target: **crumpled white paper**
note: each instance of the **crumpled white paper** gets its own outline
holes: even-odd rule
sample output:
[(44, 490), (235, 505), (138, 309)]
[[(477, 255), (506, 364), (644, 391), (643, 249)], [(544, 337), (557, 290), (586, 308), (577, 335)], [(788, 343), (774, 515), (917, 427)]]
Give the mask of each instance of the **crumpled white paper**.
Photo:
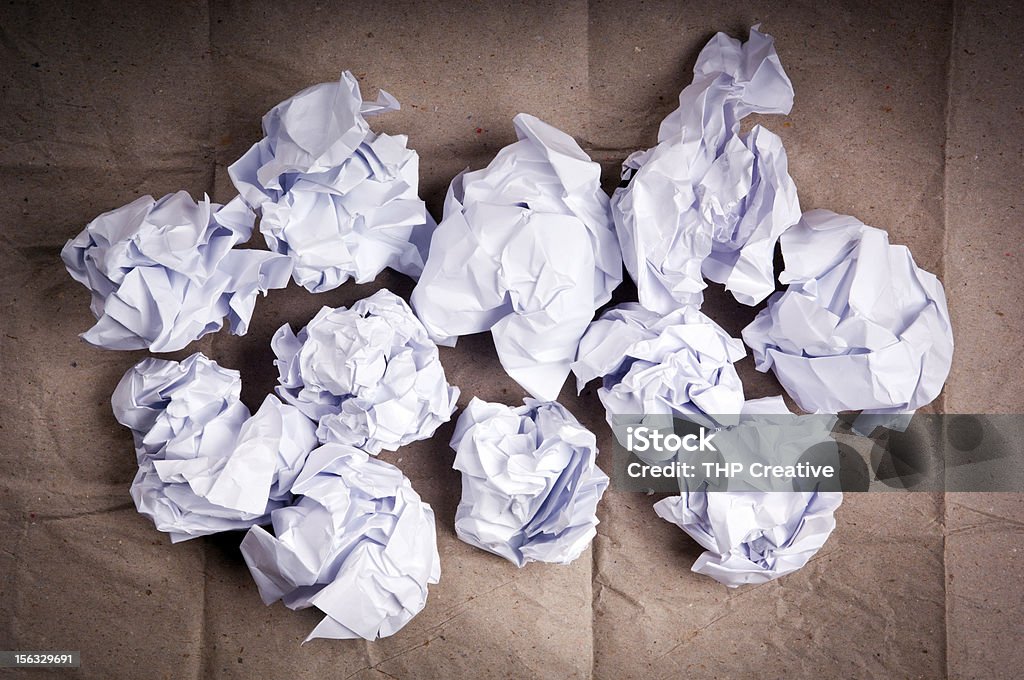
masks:
[(760, 371), (772, 370), (793, 400), (806, 411), (825, 413), (864, 409), (867, 416), (908, 414), (930, 402), (939, 394), (950, 369), (953, 347), (951, 324), (943, 288), (935, 276), (917, 267), (907, 247), (890, 245), (886, 231), (866, 226), (855, 218), (814, 209), (804, 215), (797, 227), (787, 232), (781, 239), (786, 268), (779, 279), (790, 286), (774, 296), (742, 334)]
[(636, 303), (625, 303), (607, 311), (589, 327), (580, 344), (577, 359), (572, 365), (579, 392), (593, 378), (604, 377), (598, 395), (606, 410), (607, 419), (617, 437), (630, 425), (643, 424), (651, 428), (672, 430), (672, 418), (679, 417), (710, 426), (737, 423), (744, 402), (743, 386), (733, 363), (745, 357), (744, 345), (696, 308), (684, 307), (663, 315), (646, 309)]
[(438, 583), (440, 571), (433, 510), (414, 492), (409, 481), (396, 467), (349, 446), (329, 443), (312, 452), (292, 490), (302, 496), (295, 505), (272, 512), (274, 536), (258, 526), (251, 527), (240, 548), (259, 589), (262, 600), (268, 605), (280, 599), (292, 610), (316, 606), (326, 615), (307, 638), (351, 639), (360, 637), (369, 640), (394, 634), (425, 606), (428, 584)]
[(265, 251), (233, 247), (250, 239), (255, 217), (238, 197), (222, 207), (205, 197), (198, 204), (183, 190), (156, 200), (147, 196), (95, 218), (80, 234), (64, 246), (61, 256), (71, 276), (92, 291), (91, 311), (99, 321), (81, 337), (92, 344), (110, 349), (149, 349), (155, 352), (177, 351), (205, 334), (219, 330), (227, 316), (232, 334), (245, 335), (258, 293), (286, 286), (293, 266), (288, 258)]
[(612, 198), (612, 211), (625, 265), (637, 285), (641, 305), (662, 314), (684, 305), (701, 306), (705, 277), (725, 285), (741, 304), (755, 305), (775, 290), (773, 255), (778, 236), (797, 221), (801, 214), (795, 185), (788, 174), (788, 159), (778, 136), (757, 124), (747, 135), (739, 135), (740, 121), (750, 113), (789, 113), (795, 92), (780, 62), (771, 37), (753, 28), (746, 44), (718, 32), (701, 52), (694, 68), (694, 81), (679, 94), (679, 107), (662, 122), (656, 147), (632, 154), (624, 163), (623, 177), (629, 184), (616, 190)]
[(318, 423), (317, 435), (321, 441), (348, 444), (374, 454), (430, 437), (440, 424), (448, 421), (456, 406), (459, 390), (447, 383), (437, 348), (404, 300), (383, 288), (376, 293), (355, 303), (350, 309), (324, 307), (296, 336), (287, 323), (276, 332), (271, 342), (279, 372), (278, 394)]
[(260, 228), (270, 249), (294, 259), (294, 280), (313, 293), (335, 289), (351, 277), (358, 283), (370, 282), (387, 266), (415, 278), (420, 274), (435, 224), (418, 195), (419, 156), (407, 146), (406, 135), (373, 134), (364, 117), (400, 108), (397, 100), (382, 90), (376, 103), (363, 103), (357, 80), (346, 70), (338, 82), (319, 84), (304, 90), (271, 109), (263, 118), (264, 137), (228, 169), (238, 192), (251, 207), (262, 212)]
[(457, 336), (491, 330), (500, 362), (511, 377), (536, 398), (555, 401), (566, 378), (578, 344), (596, 308), (608, 301), (614, 288), (621, 282), (621, 259), (609, 211), (609, 200), (600, 187), (600, 166), (591, 160), (570, 136), (532, 116), (520, 113), (513, 119), (519, 141), (502, 149), (486, 169), (462, 174), (454, 179), (447, 195), (443, 219), (434, 234), (424, 272), (412, 295), (412, 305), (430, 334), (440, 344), (454, 345)]
[(521, 567), (530, 560), (566, 564), (575, 560), (596, 536), (596, 507), (610, 480), (596, 464), (596, 437), (557, 402), (543, 403), (527, 398), (524, 406), (514, 408), (474, 398), (459, 418), (451, 445), (457, 453), (453, 467), (462, 473), (462, 497), (456, 513), (456, 534), (465, 542), (501, 556)]
[(317, 445), (314, 423), (296, 409), (269, 395), (255, 416), (239, 401), (240, 375), (197, 353), (180, 362), (148, 358), (126, 372), (110, 399), (116, 419), (133, 431), (139, 468), (130, 491), (140, 513), (151, 518), (158, 530), (169, 533), (173, 543), (230, 529), (245, 529), (266, 519), (267, 513), (291, 500), (290, 489), (310, 450)]
[(835, 526), (834, 512), (841, 503), (842, 494), (838, 492), (768, 492), (741, 491), (737, 492), (694, 492), (661, 500), (653, 506), (659, 517), (677, 525), (706, 549), (693, 565), (692, 570), (706, 575), (730, 587), (767, 582), (800, 569), (823, 545)]
[[(833, 491), (722, 491), (688, 490), (684, 489), (680, 496), (666, 498), (653, 505), (658, 516), (677, 525), (706, 549), (691, 568), (730, 587), (767, 582), (800, 569), (824, 544), (835, 527), (834, 512), (842, 502), (842, 493)], [(757, 461), (780, 465), (796, 464), (802, 454), (815, 445), (837, 447), (828, 422), (816, 416), (793, 416), (788, 420), (779, 420), (788, 411), (781, 397), (747, 401), (739, 425), (716, 433), (717, 449), (742, 457), (746, 464)]]

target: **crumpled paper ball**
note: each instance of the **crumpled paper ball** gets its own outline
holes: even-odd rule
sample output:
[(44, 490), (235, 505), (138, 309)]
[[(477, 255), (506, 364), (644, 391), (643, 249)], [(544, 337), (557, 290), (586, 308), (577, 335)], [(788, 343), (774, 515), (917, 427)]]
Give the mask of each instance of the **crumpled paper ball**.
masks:
[(130, 492), (140, 513), (152, 519), (158, 530), (169, 533), (173, 543), (230, 529), (245, 529), (266, 519), (268, 512), (291, 501), (291, 486), (309, 453), (317, 444), (314, 424), (296, 409), (269, 395), (254, 416), (239, 399), (240, 379), (237, 371), (224, 368), (198, 352), (181, 362), (147, 358), (128, 371), (115, 389), (111, 401), (116, 419), (133, 432), (139, 468)]
[(632, 154), (624, 163), (622, 177), (630, 183), (614, 192), (611, 209), (626, 268), (637, 285), (641, 305), (663, 314), (684, 305), (701, 306), (706, 277), (725, 286), (741, 304), (756, 305), (775, 290), (773, 258), (777, 238), (799, 219), (801, 212), (794, 182), (788, 174), (788, 159), (780, 138), (758, 124), (747, 135), (739, 135), (741, 119), (752, 113), (789, 113), (795, 93), (781, 65), (772, 38), (754, 27), (746, 44), (719, 32), (702, 50), (695, 65), (693, 82), (679, 94), (679, 107), (662, 122), (656, 147)]
[[(681, 479), (682, 495), (662, 499), (653, 506), (659, 517), (675, 524), (706, 549), (691, 568), (730, 587), (767, 582), (798, 570), (824, 545), (835, 526), (834, 512), (842, 502), (842, 492), (818, 490), (792, 491), (791, 480), (785, 480), (773, 491), (733, 490), (721, 491), (707, 491), (706, 481), (700, 489), (687, 489), (687, 480)], [(716, 447), (724, 454), (726, 463), (741, 459), (745, 466), (757, 461), (773, 465), (797, 464), (809, 450), (830, 446), (838, 462), (838, 446), (829, 434), (836, 418), (791, 415), (780, 396), (746, 402), (740, 424), (716, 433)]]
[(374, 454), (430, 437), (441, 424), (448, 421), (456, 406), (459, 390), (447, 383), (437, 348), (404, 300), (383, 288), (373, 295), (357, 302), (349, 309), (324, 307), (296, 336), (287, 323), (276, 332), (271, 342), (279, 372), (278, 394), (318, 423), (317, 435), (321, 441), (348, 444)]
[(187, 192), (181, 191), (156, 200), (147, 195), (96, 218), (62, 249), (61, 256), (70, 275), (92, 291), (91, 309), (98, 322), (81, 336), (91, 344), (111, 349), (149, 349), (157, 353), (180, 350), (196, 339), (222, 328), (226, 316), (233, 334), (245, 335), (258, 293), (286, 286), (293, 267), (289, 259), (267, 251), (233, 248), (249, 239), (255, 218), (252, 212), (237, 198), (222, 207), (205, 197), (197, 204)]
[(462, 472), (462, 497), (456, 513), (456, 534), (465, 542), (501, 556), (521, 567), (530, 560), (566, 564), (573, 561), (589, 546), (596, 533), (596, 507), (610, 480), (596, 464), (596, 437), (557, 402), (544, 403), (527, 398), (523, 407), (514, 408), (474, 398), (459, 418), (450, 446), (457, 452), (453, 468)]
[(434, 234), (428, 260), (412, 296), (412, 305), (430, 334), (439, 344), (454, 345), (458, 336), (490, 330), (503, 368), (532, 396), (547, 401), (555, 401), (566, 378), (578, 344), (596, 308), (606, 303), (621, 280), (621, 258), (609, 211), (609, 200), (600, 187), (600, 166), (591, 160), (570, 136), (532, 116), (520, 113), (513, 120), (519, 141), (502, 149), (485, 169), (460, 175), (451, 183), (445, 203), (444, 218)]
[(590, 325), (580, 344), (576, 361), (572, 365), (579, 392), (592, 378), (603, 377), (598, 393), (613, 431), (620, 440), (625, 427), (642, 423), (650, 427), (672, 429), (672, 419), (678, 417), (713, 426), (736, 423), (744, 402), (743, 386), (733, 364), (745, 356), (744, 345), (696, 308), (684, 307), (663, 315), (646, 309), (637, 303), (626, 303), (610, 309)]
[(706, 549), (693, 565), (692, 570), (711, 577), (730, 587), (767, 582), (798, 570), (821, 548), (835, 526), (834, 512), (841, 503), (841, 492), (727, 492), (694, 492), (661, 500), (653, 506), (659, 517), (677, 525)]
[(932, 401), (940, 392), (951, 366), (953, 343), (950, 319), (942, 284), (931, 274), (917, 267), (907, 247), (890, 245), (886, 231), (866, 226), (855, 218), (815, 209), (805, 214), (797, 226), (781, 238), (786, 268), (779, 279), (789, 287), (771, 297), (767, 306), (743, 332), (743, 339), (752, 350), (758, 371), (772, 370), (793, 400), (805, 411), (829, 413), (863, 409), (867, 415), (908, 414)]
[(305, 640), (317, 638), (372, 640), (394, 634), (426, 606), (427, 586), (439, 582), (440, 568), (433, 511), (414, 491), (409, 481), (396, 467), (349, 446), (329, 443), (312, 452), (292, 490), (301, 496), (296, 504), (272, 512), (274, 535), (254, 525), (241, 543), (241, 551), (266, 605), (280, 600), (294, 610), (315, 606), (327, 615)]
[(356, 79), (346, 70), (338, 82), (318, 84), (302, 91), (271, 109), (263, 118), (264, 137), (228, 169), (232, 180), (244, 200), (254, 209), (262, 211), (260, 229), (270, 249), (293, 258), (295, 282), (314, 293), (335, 289), (351, 278), (358, 283), (370, 282), (387, 266), (414, 278), (419, 277), (435, 224), (418, 195), (418, 153), (406, 147), (406, 135), (373, 134), (364, 117), (400, 108), (397, 100), (382, 90), (376, 103), (364, 103)]

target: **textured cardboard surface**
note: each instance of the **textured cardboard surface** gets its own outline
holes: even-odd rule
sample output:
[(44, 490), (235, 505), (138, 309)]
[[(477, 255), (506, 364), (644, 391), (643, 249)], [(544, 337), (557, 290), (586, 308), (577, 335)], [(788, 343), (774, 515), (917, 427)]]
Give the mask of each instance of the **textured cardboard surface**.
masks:
[[(156, 196), (182, 188), (223, 201), (233, 194), (225, 167), (258, 138), (261, 113), (298, 90), (352, 69), (369, 97), (382, 86), (402, 101), (403, 111), (373, 119), (375, 130), (406, 133), (421, 156), (422, 194), (437, 214), (450, 177), (465, 167), (479, 168), (514, 137), (510, 117), (526, 110), (569, 132), (603, 165), (607, 190), (615, 186), (621, 158), (653, 143), (704, 42), (718, 29), (741, 37), (758, 20), (772, 36), (798, 95), (792, 115), (762, 120), (784, 139), (803, 205), (852, 213), (910, 247), (918, 263), (945, 280), (958, 344), (952, 376), (935, 408), (956, 412), (1021, 412), (1021, 202), (1022, 50), (1014, 32), (1024, 13), (1010, 1), (982, 6), (948, 3), (761, 3), (756, 11), (709, 2), (463, 4), (407, 3), (202, 3), (172, 7), (119, 3), (9, 4), (0, 14), (0, 369), (8, 387), (0, 400), (0, 649), (81, 649), (80, 677), (271, 677), (696, 677), (1013, 677), (1023, 661), (1021, 495), (847, 495), (831, 541), (803, 571), (764, 586), (730, 590), (689, 571), (699, 546), (653, 514), (651, 497), (608, 491), (594, 547), (569, 568), (533, 564), (523, 569), (457, 541), (452, 526), (460, 489), (445, 426), (434, 438), (383, 456), (403, 469), (437, 514), (443, 581), (431, 589), (427, 608), (399, 634), (376, 643), (318, 641), (299, 647), (319, 615), (262, 605), (230, 533), (173, 546), (133, 509), (127, 489), (135, 469), (130, 435), (111, 418), (108, 396), (122, 373), (146, 353), (95, 350), (75, 337), (92, 323), (86, 290), (68, 278), (58, 259), (59, 248), (94, 216), (148, 192)], [(243, 373), (243, 400), (255, 408), (276, 381), (268, 339), (282, 322), (300, 327), (323, 305), (347, 305), (384, 285), (407, 297), (411, 281), (386, 272), (375, 283), (312, 296), (294, 286), (259, 301), (248, 336), (214, 335), (170, 356), (178, 359), (198, 350)], [(446, 372), (464, 395), (516, 404), (524, 394), (502, 371), (487, 334), (441, 349)], [(611, 447), (593, 384), (578, 397), (568, 384), (561, 400)], [(735, 334), (754, 314), (712, 287), (704, 309)], [(754, 371), (749, 357), (739, 366), (750, 398), (778, 393), (777, 382)], [(615, 298), (627, 300), (635, 292), (625, 284)]]
[[(1005, 2), (958, 8), (952, 52), (946, 152), (946, 199), (945, 280), (953, 318), (957, 356), (946, 390), (946, 407), (949, 412), (1020, 413), (1024, 367), (1020, 359), (1022, 348), (1021, 293), (1024, 288), (1021, 241), (1024, 213), (1019, 187), (1024, 186), (1024, 141), (1007, 132), (1024, 120), (1021, 67), (1024, 50), (1012, 33), (1024, 20), (1024, 5)], [(960, 494), (946, 495), (946, 542), (948, 667), (952, 676), (967, 678), (1008, 677), (1019, 675), (1024, 659), (1020, 641), (1024, 628), (1024, 605), (1020, 585), (1024, 580), (1024, 503), (1020, 494)]]

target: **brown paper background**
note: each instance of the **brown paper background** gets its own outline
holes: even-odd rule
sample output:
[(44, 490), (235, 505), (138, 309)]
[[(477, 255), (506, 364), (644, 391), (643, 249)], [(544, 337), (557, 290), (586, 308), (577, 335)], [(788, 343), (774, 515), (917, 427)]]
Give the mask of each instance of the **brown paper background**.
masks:
[[(406, 133), (421, 156), (421, 193), (437, 215), (450, 177), (465, 167), (479, 168), (514, 137), (510, 118), (525, 110), (569, 132), (603, 165), (609, 191), (626, 154), (655, 143), (659, 121), (672, 109), (700, 48), (717, 29), (742, 37), (755, 21), (772, 35), (797, 92), (793, 114), (762, 120), (784, 140), (804, 208), (826, 207), (883, 227), (945, 282), (958, 342), (952, 374), (935, 408), (952, 412), (1022, 412), (1021, 231), (1024, 186), (1022, 6), (1014, 2), (763, 2), (745, 6), (711, 2), (432, 3), (381, 2), (178, 3), (86, 2), (5, 4), (0, 10), (0, 465), (0, 649), (75, 649), (83, 653), (80, 670), (24, 671), (25, 676), (196, 678), (457, 678), (1018, 677), (1022, 660), (1023, 496), (1016, 494), (846, 495), (833, 537), (804, 570), (769, 584), (732, 590), (688, 571), (700, 548), (652, 512), (652, 498), (610, 490), (603, 501), (595, 546), (571, 566), (515, 566), (456, 540), (452, 525), (459, 492), (445, 425), (434, 438), (383, 456), (401, 467), (437, 513), (442, 575), (423, 612), (397, 635), (375, 643), (319, 641), (299, 646), (319, 614), (263, 606), (237, 550), (237, 532), (172, 546), (133, 507), (127, 490), (135, 470), (130, 434), (111, 417), (109, 395), (122, 373), (147, 354), (94, 349), (75, 337), (91, 325), (87, 291), (64, 273), (58, 250), (94, 216), (147, 193), (157, 196), (179, 189), (225, 201), (234, 195), (225, 168), (260, 136), (259, 118), (272, 105), (303, 88), (352, 69), (369, 98), (382, 86), (402, 101), (403, 111), (373, 119), (375, 130)], [(300, 327), (323, 305), (347, 305), (384, 285), (407, 298), (412, 281), (387, 272), (374, 283), (311, 296), (294, 285), (259, 301), (248, 336), (211, 335), (170, 358), (200, 351), (243, 374), (243, 399), (254, 409), (275, 383), (269, 337), (282, 322)], [(488, 334), (440, 350), (449, 378), (464, 395), (516, 404), (524, 392), (502, 372)], [(593, 385), (577, 397), (567, 385), (561, 400), (610, 445)], [(705, 309), (734, 334), (754, 316), (712, 286)], [(740, 367), (750, 398), (778, 393), (775, 379), (756, 373), (748, 357)]]

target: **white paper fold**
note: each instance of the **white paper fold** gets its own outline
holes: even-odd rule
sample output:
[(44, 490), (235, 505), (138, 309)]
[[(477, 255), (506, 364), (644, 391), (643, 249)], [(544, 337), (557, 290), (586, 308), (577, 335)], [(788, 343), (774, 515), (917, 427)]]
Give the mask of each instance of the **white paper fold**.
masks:
[[(707, 491), (686, 489), (682, 479), (684, 488), (680, 496), (666, 498), (653, 505), (658, 516), (677, 525), (706, 549), (691, 568), (695, 572), (704, 574), (730, 587), (767, 582), (800, 569), (825, 543), (835, 526), (834, 512), (842, 502), (842, 493), (833, 491), (782, 491), (792, 483), (787, 479), (774, 490)], [(811, 448), (830, 447), (838, 460), (837, 444), (829, 435), (832, 422), (820, 417), (790, 415), (781, 397), (747, 401), (739, 424), (716, 433), (716, 447), (726, 454), (726, 464), (732, 456), (748, 465), (755, 462), (777, 465), (795, 465)]]
[(453, 467), (462, 473), (462, 497), (456, 513), (456, 534), (465, 542), (501, 556), (521, 567), (530, 560), (566, 564), (575, 560), (596, 536), (596, 507), (610, 480), (596, 464), (596, 438), (559, 403), (543, 403), (527, 398), (524, 406), (514, 408), (474, 398), (459, 418), (451, 444), (457, 453)]
[(317, 606), (326, 616), (306, 638), (363, 639), (372, 640), (394, 634), (425, 606), (428, 584), (438, 583), (440, 571), (433, 510), (414, 492), (409, 481), (397, 468), (350, 446), (330, 443), (312, 451), (292, 490), (302, 497), (291, 507), (275, 510), (272, 515), (274, 535), (254, 525), (241, 543), (241, 551), (266, 605), (281, 599), (291, 610)]
[(349, 309), (324, 307), (296, 336), (287, 323), (276, 332), (271, 342), (279, 372), (278, 394), (318, 423), (317, 435), (321, 441), (348, 444), (374, 454), (430, 437), (440, 424), (448, 421), (456, 406), (459, 390), (447, 383), (437, 347), (404, 301), (385, 288), (358, 302)]
[(255, 217), (238, 197), (222, 207), (206, 198), (197, 203), (183, 190), (154, 201), (149, 195), (95, 218), (76, 238), (68, 241), (60, 254), (71, 276), (90, 289), (92, 296), (91, 310), (99, 321), (81, 337), (92, 344), (110, 349), (149, 349), (155, 352), (178, 351), (205, 334), (219, 330), (227, 317), (232, 334), (245, 335), (258, 292), (285, 287), (293, 268), (289, 259), (267, 251), (233, 248), (249, 239)]
[(755, 305), (774, 291), (773, 255), (778, 236), (800, 218), (800, 209), (795, 185), (788, 174), (788, 159), (779, 137), (757, 124), (747, 135), (739, 135), (740, 121), (751, 113), (789, 113), (794, 98), (793, 88), (780, 63), (771, 37), (753, 28), (746, 44), (719, 32), (702, 51), (694, 68), (694, 80), (679, 94), (679, 107), (661, 123), (657, 147), (631, 155), (623, 165), (623, 178), (630, 182), (612, 196), (612, 214), (627, 269), (637, 285), (641, 305), (663, 314), (683, 305), (701, 306), (705, 277), (724, 284), (742, 304)]
[(139, 468), (130, 492), (140, 513), (150, 518), (159, 530), (169, 533), (173, 542), (232, 529), (243, 529), (265, 520), (268, 512), (291, 501), (290, 489), (310, 450), (317, 445), (315, 425), (295, 408), (270, 395), (253, 417), (239, 399), (240, 383), (238, 371), (224, 369), (198, 352), (181, 362), (147, 358), (128, 371), (115, 389), (111, 402), (116, 419), (133, 431)]
[(620, 433), (626, 425), (643, 423), (650, 427), (672, 427), (672, 417), (682, 417), (711, 426), (736, 423), (744, 403), (743, 386), (733, 364), (746, 355), (741, 341), (731, 337), (709, 317), (692, 307), (681, 308), (664, 315), (647, 310), (637, 303), (626, 303), (612, 308), (591, 324), (580, 344), (577, 359), (572, 366), (580, 392), (591, 379), (602, 377), (603, 382), (598, 394), (614, 432)]
[(453, 180), (445, 202), (444, 219), (435, 232), (424, 272), (412, 295), (412, 304), (431, 336), (439, 343), (454, 345), (457, 336), (491, 330), (502, 366), (530, 395), (546, 401), (555, 400), (566, 378), (579, 341), (596, 308), (608, 301), (612, 291), (621, 281), (621, 259), (609, 212), (608, 198), (600, 188), (600, 166), (591, 160), (570, 136), (532, 116), (521, 113), (513, 119), (519, 141), (502, 149), (486, 169), (462, 174)]
[(751, 347), (758, 371), (772, 370), (791, 397), (806, 411), (826, 413), (864, 409), (867, 416), (908, 414), (932, 401), (940, 392), (951, 365), (953, 342), (950, 319), (942, 286), (935, 276), (917, 267), (907, 247), (889, 245), (887, 232), (865, 225), (854, 218), (819, 209), (805, 213), (798, 226), (781, 237), (786, 267), (779, 280), (790, 285), (784, 292), (776, 293), (743, 333), (743, 340)]
[(346, 70), (338, 82), (321, 84), (305, 89), (272, 109), (262, 118), (265, 137), (229, 168), (231, 178), (244, 200), (263, 215), (259, 227), (270, 249), (293, 258), (295, 282), (314, 293), (335, 289), (351, 278), (358, 283), (367, 283), (388, 267), (416, 278), (421, 272), (435, 223), (418, 196), (419, 155), (407, 147), (406, 135), (373, 134), (364, 116), (399, 109), (398, 101), (382, 90), (376, 103), (363, 103), (357, 80)]

